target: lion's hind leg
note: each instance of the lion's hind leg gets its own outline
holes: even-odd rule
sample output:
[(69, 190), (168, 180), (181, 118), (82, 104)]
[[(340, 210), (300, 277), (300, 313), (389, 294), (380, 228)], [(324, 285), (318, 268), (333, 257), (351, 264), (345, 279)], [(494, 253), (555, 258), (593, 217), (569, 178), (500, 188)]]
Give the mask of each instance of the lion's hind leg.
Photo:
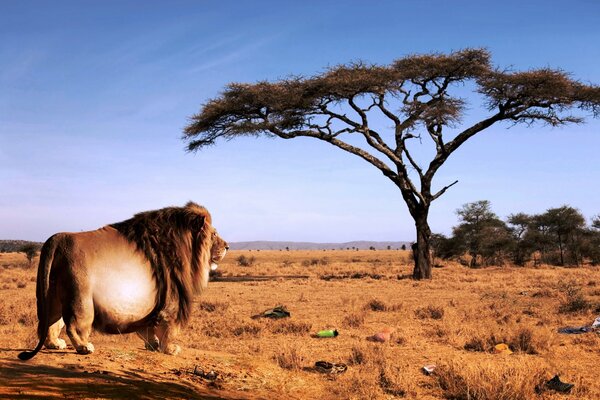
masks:
[[(48, 300), (49, 304), (49, 328), (44, 343), (46, 349), (66, 349), (66, 344), (65, 340), (59, 338), (60, 333), (65, 325), (62, 316), (62, 306), (55, 289)], [(43, 332), (38, 332), (38, 336), (43, 335)]]
[(83, 293), (77, 293), (74, 297), (72, 302), (64, 307), (63, 311), (63, 315), (66, 325), (66, 331), (77, 353), (82, 354), (89, 354), (94, 352), (94, 346), (88, 340), (91, 333), (94, 317), (94, 311), (93, 300), (91, 294)]
[(46, 349), (66, 349), (67, 346), (65, 340), (59, 338), (60, 333), (65, 325), (63, 319), (59, 318), (56, 322), (52, 323), (49, 328), (47, 337), (45, 341), (44, 345)]

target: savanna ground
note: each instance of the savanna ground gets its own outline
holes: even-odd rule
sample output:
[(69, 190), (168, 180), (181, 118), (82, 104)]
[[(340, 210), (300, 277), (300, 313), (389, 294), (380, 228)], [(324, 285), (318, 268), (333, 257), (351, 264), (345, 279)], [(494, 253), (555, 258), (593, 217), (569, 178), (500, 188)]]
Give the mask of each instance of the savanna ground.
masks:
[[(36, 344), (35, 267), (28, 269), (24, 254), (0, 254), (0, 398), (113, 398), (302, 399), (381, 399), (404, 398), (429, 399), (562, 399), (566, 396), (549, 390), (542, 383), (558, 373), (563, 381), (576, 384), (568, 398), (600, 399), (598, 368), (600, 334), (558, 335), (558, 327), (589, 325), (600, 312), (600, 268), (492, 268), (473, 270), (449, 262), (434, 270), (433, 281), (412, 281), (409, 252), (399, 251), (231, 251), (219, 267), (224, 276), (270, 276), (267, 280), (210, 282), (208, 290), (196, 301), (191, 322), (179, 338), (185, 352), (175, 357), (145, 351), (141, 340), (134, 335), (92, 335), (96, 351), (92, 356), (79, 356), (70, 348), (65, 351), (43, 351), (27, 363), (17, 360), (17, 353)], [(334, 376), (318, 373), (311, 367), (319, 360), (348, 364), (347, 372)], [(253, 315), (280, 304), (286, 305), (292, 317), (280, 320), (252, 319)], [(365, 338), (387, 327), (395, 329), (390, 342), (372, 343)], [(313, 332), (329, 328), (339, 329), (339, 337), (322, 339), (311, 337)], [(493, 345), (506, 342), (514, 354), (494, 354)], [(217, 380), (210, 381), (193, 372), (217, 372)], [(438, 365), (433, 375), (425, 375), (420, 369), (427, 364)], [(243, 254), (250, 265), (241, 267), (237, 260)]]

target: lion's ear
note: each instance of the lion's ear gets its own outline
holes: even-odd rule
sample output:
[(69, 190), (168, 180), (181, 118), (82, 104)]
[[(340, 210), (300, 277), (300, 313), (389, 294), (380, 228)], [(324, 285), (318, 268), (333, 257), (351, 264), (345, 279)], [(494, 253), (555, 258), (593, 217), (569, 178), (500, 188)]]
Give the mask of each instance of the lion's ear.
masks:
[(203, 226), (205, 222), (212, 225), (212, 219), (211, 215), (206, 208), (191, 201), (187, 203), (185, 208), (190, 212), (203, 218), (203, 222), (199, 226)]

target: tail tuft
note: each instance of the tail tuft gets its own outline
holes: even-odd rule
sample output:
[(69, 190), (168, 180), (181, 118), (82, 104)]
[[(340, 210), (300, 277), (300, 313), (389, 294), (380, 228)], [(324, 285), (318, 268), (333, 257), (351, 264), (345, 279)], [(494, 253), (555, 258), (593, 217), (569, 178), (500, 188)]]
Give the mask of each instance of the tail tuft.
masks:
[(24, 351), (18, 354), (18, 358), (21, 360), (26, 361), (32, 358), (37, 352), (35, 351)]

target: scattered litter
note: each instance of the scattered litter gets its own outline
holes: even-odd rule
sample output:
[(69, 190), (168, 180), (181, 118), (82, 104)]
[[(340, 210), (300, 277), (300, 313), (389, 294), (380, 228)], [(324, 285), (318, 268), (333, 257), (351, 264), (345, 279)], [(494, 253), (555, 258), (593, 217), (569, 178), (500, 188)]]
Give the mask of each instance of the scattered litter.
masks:
[(212, 381), (216, 380), (218, 376), (218, 373), (213, 370), (208, 371), (210, 372), (205, 372), (205, 371), (197, 366), (195, 366), (194, 369), (193, 374), (207, 380)]
[(436, 369), (436, 365), (432, 364), (430, 364), (422, 367), (422, 370), (425, 375), (431, 375), (434, 371)]
[(508, 345), (504, 343), (501, 343), (494, 346), (494, 352), (497, 354), (506, 354), (508, 355), (513, 353), (510, 349)]
[(339, 333), (336, 329), (329, 329), (327, 330), (322, 330), (316, 333), (316, 337), (323, 338), (336, 337), (340, 334)]
[(264, 318), (278, 319), (282, 318), (286, 318), (291, 316), (290, 312), (287, 310), (285, 306), (281, 305), (280, 305), (270, 309), (266, 310), (263, 312), (259, 314), (252, 316), (253, 319)]
[(522, 291), (521, 290), (520, 295), (525, 296), (526, 296), (530, 293), (527, 291)]
[(559, 375), (555, 375), (553, 378), (546, 382), (546, 386), (550, 389), (563, 393), (569, 393), (574, 386), (574, 384), (562, 382), (559, 377)]
[(597, 317), (591, 325), (592, 326), (585, 326), (573, 327), (569, 326), (557, 329), (559, 333), (568, 334), (579, 334), (597, 331), (600, 331), (600, 317)]
[(565, 327), (558, 329), (558, 332), (564, 334), (580, 334), (584, 333), (591, 332), (595, 329), (594, 328), (587, 326), (581, 326), (579, 327)]
[(347, 365), (342, 363), (332, 363), (325, 361), (317, 361), (315, 364), (315, 370), (321, 373), (330, 374), (341, 374), (347, 370)]
[(386, 327), (379, 332), (367, 338), (367, 340), (375, 342), (381, 342), (381, 343), (389, 341), (394, 330), (393, 328)]

